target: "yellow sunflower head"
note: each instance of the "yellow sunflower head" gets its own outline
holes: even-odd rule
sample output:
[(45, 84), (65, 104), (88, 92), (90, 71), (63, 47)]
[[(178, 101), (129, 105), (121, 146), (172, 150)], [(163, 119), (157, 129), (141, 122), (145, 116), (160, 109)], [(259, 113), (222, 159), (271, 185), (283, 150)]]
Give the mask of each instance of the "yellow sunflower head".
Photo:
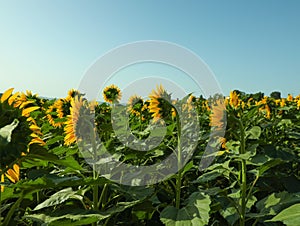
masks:
[(112, 84), (112, 85), (106, 87), (103, 91), (103, 97), (106, 102), (111, 103), (118, 103), (120, 100), (122, 95), (120, 90), (116, 85)]
[[(7, 169), (7, 171), (1, 175), (1, 181), (2, 183), (5, 182), (5, 176), (13, 183), (15, 183), (19, 181), (20, 177), (20, 168), (18, 164), (13, 164), (13, 166), (11, 168)], [(0, 186), (1, 192), (5, 191), (4, 190), (4, 186)]]
[[(90, 103), (85, 99), (82, 97), (78, 96), (71, 100), (71, 102), (70, 115), (67, 116), (67, 120), (65, 123), (64, 131), (65, 135), (64, 140), (65, 145), (70, 145), (81, 139), (82, 135), (86, 135), (85, 133), (80, 130), (89, 131), (85, 127), (90, 125), (94, 125), (94, 121), (88, 121), (90, 122), (84, 121), (88, 118), (85, 116), (89, 116), (93, 114), (96, 103), (94, 102)], [(92, 116), (91, 119), (93, 119)]]
[(195, 107), (196, 97), (192, 95), (189, 95), (186, 101), (186, 103), (184, 103), (183, 110), (189, 112), (191, 112)]
[(286, 99), (282, 98), (280, 104), (281, 107), (284, 107), (286, 104), (285, 100)]
[(153, 116), (153, 120), (156, 121), (161, 118), (167, 117), (168, 116), (172, 116), (172, 104), (171, 95), (166, 92), (164, 88), (163, 88), (162, 85), (158, 86), (157, 85), (157, 89), (152, 91), (152, 92), (149, 96), (150, 99), (149, 104), (149, 111), (152, 115)]
[(74, 96), (82, 96), (82, 95), (78, 90), (74, 89), (70, 89), (68, 92), (68, 94), (66, 98), (64, 99), (69, 102), (74, 98), (76, 97)]
[(212, 106), (212, 110), (210, 116), (210, 126), (218, 128), (223, 128), (225, 124), (226, 112), (226, 108), (224, 103), (225, 102), (220, 99), (218, 99)]
[(136, 115), (140, 115), (143, 107), (144, 102), (142, 98), (142, 97), (135, 95), (134, 95), (130, 97), (128, 101), (128, 110), (131, 114)]
[(237, 108), (240, 102), (239, 97), (239, 95), (235, 92), (237, 91), (232, 91), (230, 92), (229, 101), (229, 105), (234, 108)]
[(287, 101), (291, 102), (292, 100), (293, 102), (293, 96), (290, 94), (289, 93), (287, 99), (286, 97)]
[(61, 99), (57, 100), (50, 106), (49, 107), (46, 112), (46, 116), (49, 122), (53, 127), (58, 128), (56, 127), (60, 128), (63, 126), (64, 120), (63, 121), (64, 117), (63, 101)]
[(16, 94), (12, 94), (13, 89), (9, 89), (1, 96), (0, 103), (0, 165), (2, 170), (6, 168), (11, 168), (16, 161), (23, 155), (27, 153), (31, 144), (35, 143), (44, 145), (44, 141), (38, 136), (42, 134), (41, 133), (40, 128), (36, 125), (35, 120), (30, 116), (32, 112), (40, 108), (37, 106), (29, 106), (24, 102), (20, 104), (20, 99), (19, 97), (23, 98), (23, 95)]

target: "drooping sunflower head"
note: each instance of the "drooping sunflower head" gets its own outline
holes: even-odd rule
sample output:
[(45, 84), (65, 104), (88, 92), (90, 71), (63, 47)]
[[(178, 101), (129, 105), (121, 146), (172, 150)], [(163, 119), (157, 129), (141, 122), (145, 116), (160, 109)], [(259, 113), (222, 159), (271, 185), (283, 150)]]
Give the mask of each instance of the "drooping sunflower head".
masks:
[(187, 100), (186, 98), (186, 103), (184, 103), (183, 108), (183, 110), (187, 112), (191, 112), (195, 107), (196, 97), (190, 94), (189, 93)]
[(41, 132), (39, 128), (36, 124), (34, 119), (30, 116), (32, 112), (37, 110), (40, 108), (37, 106), (31, 106), (27, 107), (26, 102), (20, 103), (20, 93), (12, 94), (13, 89), (9, 89), (1, 96), (0, 103), (0, 160), (1, 170), (7, 167), (11, 167), (14, 162), (23, 155), (29, 151), (29, 146), (34, 143), (45, 144), (39, 136)]
[(122, 96), (120, 89), (115, 85), (113, 84), (111, 85), (106, 87), (103, 91), (103, 97), (106, 102), (111, 103), (118, 103), (120, 100)]
[(149, 111), (152, 115), (155, 122), (156, 121), (161, 118), (166, 118), (164, 117), (172, 116), (172, 104), (171, 95), (167, 93), (165, 89), (164, 89), (161, 84), (160, 86), (157, 86), (157, 89), (152, 91), (152, 92), (149, 96), (150, 99), (149, 104)]
[[(65, 133), (64, 141), (65, 145), (70, 145), (74, 143), (86, 135), (87, 135), (88, 137), (90, 129), (89, 125), (94, 125), (94, 121), (92, 121), (93, 117), (89, 117), (94, 113), (95, 103), (95, 102), (90, 103), (85, 99), (82, 97), (76, 96), (75, 98), (71, 100), (71, 102), (70, 115), (67, 116), (67, 120), (65, 123), (64, 131)], [(90, 121), (85, 121), (88, 120), (91, 119)]]
[(141, 113), (144, 103), (143, 99), (142, 98), (142, 97), (135, 95), (134, 95), (130, 97), (128, 101), (128, 110), (131, 114), (139, 116)]
[(212, 104), (212, 108), (210, 116), (210, 126), (214, 127), (218, 129), (222, 129), (225, 125), (226, 115), (226, 109), (224, 101), (220, 99), (219, 99), (215, 101), (216, 102)]

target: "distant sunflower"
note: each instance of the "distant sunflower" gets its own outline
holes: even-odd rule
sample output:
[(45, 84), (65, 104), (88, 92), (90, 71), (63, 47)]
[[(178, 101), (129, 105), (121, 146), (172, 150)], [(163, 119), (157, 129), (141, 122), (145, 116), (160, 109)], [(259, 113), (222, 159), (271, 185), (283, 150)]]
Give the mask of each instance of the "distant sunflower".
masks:
[(230, 93), (229, 100), (229, 105), (234, 108), (237, 108), (240, 102), (239, 97), (239, 96), (235, 91), (231, 91)]
[(287, 101), (291, 102), (292, 100), (293, 102), (293, 96), (290, 94), (289, 93), (287, 99), (286, 97)]
[(70, 102), (75, 96), (82, 96), (82, 94), (80, 93), (81, 92), (75, 89), (71, 89), (68, 91), (68, 95), (65, 99)]
[(116, 85), (112, 84), (112, 85), (106, 87), (103, 91), (103, 97), (106, 102), (111, 103), (118, 103), (120, 100), (122, 95), (120, 90)]
[(282, 98), (280, 104), (281, 107), (284, 107), (286, 104), (285, 100), (286, 99)]
[(172, 103), (171, 99), (171, 95), (166, 92), (164, 88), (163, 89), (162, 85), (158, 86), (157, 85), (157, 90), (153, 90), (151, 94), (149, 95), (150, 99), (149, 104), (149, 111), (152, 115), (153, 116), (153, 120), (156, 121), (160, 118), (162, 118), (173, 115), (172, 114), (172, 108), (173, 108), (171, 104)]
[(213, 127), (219, 128), (223, 128), (224, 126), (225, 120), (224, 122), (226, 115), (226, 110), (225, 106), (224, 101), (223, 101), (219, 99), (219, 100), (216, 101), (212, 107), (212, 111), (210, 115), (210, 125)]
[(195, 106), (194, 106), (196, 99), (196, 97), (192, 95), (189, 95), (189, 96), (186, 102), (183, 107), (184, 107), (184, 110), (188, 112), (189, 112), (193, 109), (194, 109)]
[(71, 102), (70, 115), (67, 116), (67, 120), (65, 123), (64, 131), (66, 135), (65, 135), (64, 139), (65, 145), (70, 145), (76, 142), (76, 130), (77, 124), (80, 114), (80, 110), (83, 106), (83, 98), (81, 98), (75, 97), (75, 98), (71, 100)]
[(144, 102), (142, 98), (142, 97), (135, 95), (134, 95), (130, 97), (128, 101), (128, 111), (132, 114), (138, 116), (140, 116), (143, 106)]
[(64, 115), (63, 104), (63, 100), (59, 99), (60, 100), (57, 100), (48, 108), (46, 112), (46, 116), (49, 122), (53, 127), (58, 128), (56, 127), (60, 128), (62, 127), (64, 123), (63, 119)]

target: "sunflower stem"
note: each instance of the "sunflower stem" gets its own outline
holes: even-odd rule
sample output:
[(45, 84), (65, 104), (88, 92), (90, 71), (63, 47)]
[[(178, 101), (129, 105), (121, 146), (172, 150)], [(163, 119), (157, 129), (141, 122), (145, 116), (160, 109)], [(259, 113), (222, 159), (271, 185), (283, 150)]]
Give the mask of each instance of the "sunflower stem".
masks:
[(100, 198), (98, 204), (98, 208), (103, 210), (104, 206), (104, 203), (103, 203), (106, 199), (106, 197), (108, 185), (109, 184), (105, 183), (103, 188), (101, 192)]
[[(1, 226), (2, 218), (2, 210), (1, 206), (2, 200), (2, 184), (0, 187), (0, 224)], [(1, 177), (2, 177), (2, 173), (0, 176)]]
[[(246, 205), (247, 203), (247, 172), (246, 161), (245, 159), (241, 159), (241, 173), (240, 171), (241, 177), (241, 206), (240, 221), (240, 225), (243, 226), (245, 225)], [(240, 137), (241, 146), (240, 147), (240, 154), (245, 154), (246, 150), (245, 132), (243, 123), (242, 123), (241, 119), (238, 119), (237, 121), (239, 125), (241, 134)]]
[[(97, 180), (99, 175), (96, 170), (97, 150), (96, 140), (96, 136), (93, 125), (89, 122), (88, 123), (90, 124), (91, 132), (92, 141), (93, 159), (94, 163), (93, 164), (93, 180), (95, 181)], [(99, 188), (97, 184), (96, 184), (92, 186), (93, 196), (93, 210), (98, 210), (98, 198)], [(91, 224), (94, 226), (97, 226), (97, 222), (95, 222)]]
[(8, 226), (13, 215), (15, 211), (19, 206), (21, 203), (23, 199), (23, 194), (21, 194), (21, 195), (18, 199), (13, 205), (10, 209), (6, 216), (2, 225), (3, 226)]
[(178, 172), (176, 180), (176, 193), (175, 206), (178, 210), (180, 208), (181, 190), (182, 178), (182, 174), (181, 167), (182, 169), (181, 154), (181, 142), (180, 140), (181, 136), (180, 121), (178, 113), (176, 109), (175, 108), (176, 114), (176, 122), (178, 133), (178, 140), (177, 149), (178, 151), (177, 156), (177, 160)]

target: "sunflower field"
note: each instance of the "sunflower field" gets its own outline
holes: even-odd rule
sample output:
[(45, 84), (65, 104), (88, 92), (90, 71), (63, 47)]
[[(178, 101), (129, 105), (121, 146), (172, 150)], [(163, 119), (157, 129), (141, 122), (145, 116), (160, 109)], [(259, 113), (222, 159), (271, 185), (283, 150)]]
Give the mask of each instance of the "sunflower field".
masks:
[[(15, 92), (11, 87), (0, 96), (0, 162), (1, 170), (0, 215), (0, 225), (34, 225), (144, 225), (190, 226), (213, 225), (261, 225), (272, 226), (279, 225), (296, 226), (300, 224), (300, 96), (288, 95), (285, 99), (275, 92), (266, 97), (263, 93), (247, 94), (237, 90), (230, 92), (228, 97), (215, 96), (207, 98), (189, 95), (182, 99), (175, 99), (160, 85), (145, 99), (137, 95), (131, 97), (126, 106), (120, 103), (121, 91), (116, 85), (110, 85), (102, 91), (105, 102), (87, 101), (85, 95), (74, 89), (70, 90), (65, 98), (55, 99), (42, 98), (31, 92)], [(160, 163), (175, 153), (176, 172), (167, 176), (162, 180), (155, 180), (155, 175), (163, 171), (158, 168), (146, 175), (156, 183), (130, 185), (110, 180), (107, 174), (112, 178), (120, 175), (112, 169), (100, 171), (97, 166), (106, 160), (98, 157), (105, 150), (125, 166), (144, 167)], [(151, 147), (152, 143), (141, 143), (138, 149), (132, 146), (124, 128), (128, 128), (136, 140), (147, 140), (153, 128), (165, 127), (164, 133), (160, 130), (151, 137), (160, 144)], [(138, 176), (130, 171), (123, 171), (121, 177), (132, 181)], [(216, 151), (204, 156), (213, 133), (214, 140), (209, 144), (215, 147)], [(204, 157), (211, 159), (211, 163), (200, 169)], [(196, 123), (188, 123), (189, 118), (196, 119)], [(186, 149), (193, 149), (191, 154), (187, 154)], [(82, 146), (86, 147), (86, 152), (81, 151)], [(183, 156), (188, 156), (187, 160), (183, 161)], [(225, 133), (218, 133), (222, 128)], [(181, 127), (183, 121), (188, 122)]]

